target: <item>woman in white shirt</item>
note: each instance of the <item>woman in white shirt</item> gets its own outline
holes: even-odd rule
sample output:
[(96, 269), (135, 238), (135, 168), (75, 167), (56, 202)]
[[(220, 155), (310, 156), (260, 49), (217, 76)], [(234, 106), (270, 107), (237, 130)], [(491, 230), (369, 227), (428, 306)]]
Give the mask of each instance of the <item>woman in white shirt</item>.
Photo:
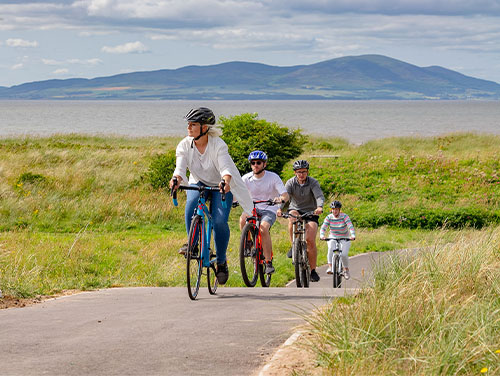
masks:
[[(188, 135), (178, 145), (176, 149), (176, 167), (172, 177), (177, 178), (177, 184), (176, 188), (180, 185), (194, 185), (219, 186), (222, 190), (221, 179), (225, 182), (226, 201), (230, 204), (233, 200), (233, 194), (245, 212), (251, 214), (253, 204), (249, 193), (228, 151), (227, 145), (219, 136), (219, 132), (215, 127), (215, 115), (211, 110), (205, 107), (201, 107), (196, 109), (192, 109), (185, 117), (188, 123), (187, 129)], [(223, 208), (219, 192), (209, 192), (208, 197), (210, 201), (210, 211), (213, 221), (214, 237), (217, 259), (217, 277), (220, 284), (224, 284), (227, 280), (229, 275), (226, 257), (226, 252), (230, 234), (229, 227), (227, 223), (231, 207)], [(198, 202), (199, 192), (195, 191), (187, 191), (185, 214), (186, 231), (189, 232), (192, 216)], [(186, 175), (188, 168), (190, 172), (189, 181)], [(171, 189), (174, 184), (173, 178), (170, 182)]]

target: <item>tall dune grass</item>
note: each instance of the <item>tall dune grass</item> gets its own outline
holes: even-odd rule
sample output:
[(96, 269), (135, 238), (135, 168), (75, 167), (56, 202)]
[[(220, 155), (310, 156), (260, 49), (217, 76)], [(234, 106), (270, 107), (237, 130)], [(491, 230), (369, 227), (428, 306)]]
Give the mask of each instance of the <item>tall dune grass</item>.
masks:
[(373, 288), (366, 288), (358, 297), (334, 302), (325, 310), (309, 320), (312, 325), (313, 339), (309, 342), (316, 354), (318, 363), (328, 374), (349, 375), (387, 375), (394, 374), (433, 375), (444, 374), (449, 375), (500, 374), (500, 228), (474, 233), (462, 233), (451, 243), (444, 245), (436, 245), (433, 249), (421, 252), (414, 258), (394, 257), (377, 267)]

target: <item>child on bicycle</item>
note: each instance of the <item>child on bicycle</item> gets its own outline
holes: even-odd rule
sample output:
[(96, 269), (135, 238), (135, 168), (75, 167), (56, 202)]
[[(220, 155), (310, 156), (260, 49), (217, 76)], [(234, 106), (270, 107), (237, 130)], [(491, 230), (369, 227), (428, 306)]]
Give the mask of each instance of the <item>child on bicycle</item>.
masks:
[[(348, 215), (340, 211), (342, 206), (341, 202), (335, 200), (330, 204), (331, 212), (330, 214), (326, 216), (320, 230), (320, 239), (324, 240), (326, 238), (325, 233), (328, 229), (329, 233), (329, 238), (333, 238), (337, 239), (342, 238), (348, 238), (353, 241), (355, 240), (355, 229)], [(348, 259), (348, 254), (350, 247), (350, 242), (343, 240), (338, 243), (340, 243), (342, 262), (344, 266), (344, 277), (347, 281), (350, 277)], [(333, 240), (328, 240), (328, 256), (327, 254), (328, 265), (327, 274), (333, 274), (332, 266), (333, 250), (335, 245)]]

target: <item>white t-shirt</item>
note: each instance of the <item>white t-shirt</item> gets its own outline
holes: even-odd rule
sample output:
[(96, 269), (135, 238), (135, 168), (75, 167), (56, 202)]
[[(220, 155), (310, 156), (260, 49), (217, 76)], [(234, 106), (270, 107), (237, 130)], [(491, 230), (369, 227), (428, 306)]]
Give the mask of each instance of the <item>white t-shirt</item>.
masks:
[[(276, 173), (269, 171), (264, 171), (264, 176), (260, 178), (256, 178), (252, 172), (245, 174), (242, 178), (248, 189), (253, 200), (255, 201), (272, 199), (286, 192), (285, 186), (280, 178)], [(279, 205), (269, 206), (264, 203), (260, 204), (257, 204), (257, 208), (270, 211), (277, 212)]]

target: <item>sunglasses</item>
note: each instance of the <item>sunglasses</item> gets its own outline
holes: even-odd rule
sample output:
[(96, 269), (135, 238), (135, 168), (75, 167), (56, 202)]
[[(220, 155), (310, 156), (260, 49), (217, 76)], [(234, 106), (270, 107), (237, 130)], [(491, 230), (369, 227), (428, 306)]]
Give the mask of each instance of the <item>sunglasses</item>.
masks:
[(251, 165), (260, 165), (264, 163), (261, 161), (251, 161)]

